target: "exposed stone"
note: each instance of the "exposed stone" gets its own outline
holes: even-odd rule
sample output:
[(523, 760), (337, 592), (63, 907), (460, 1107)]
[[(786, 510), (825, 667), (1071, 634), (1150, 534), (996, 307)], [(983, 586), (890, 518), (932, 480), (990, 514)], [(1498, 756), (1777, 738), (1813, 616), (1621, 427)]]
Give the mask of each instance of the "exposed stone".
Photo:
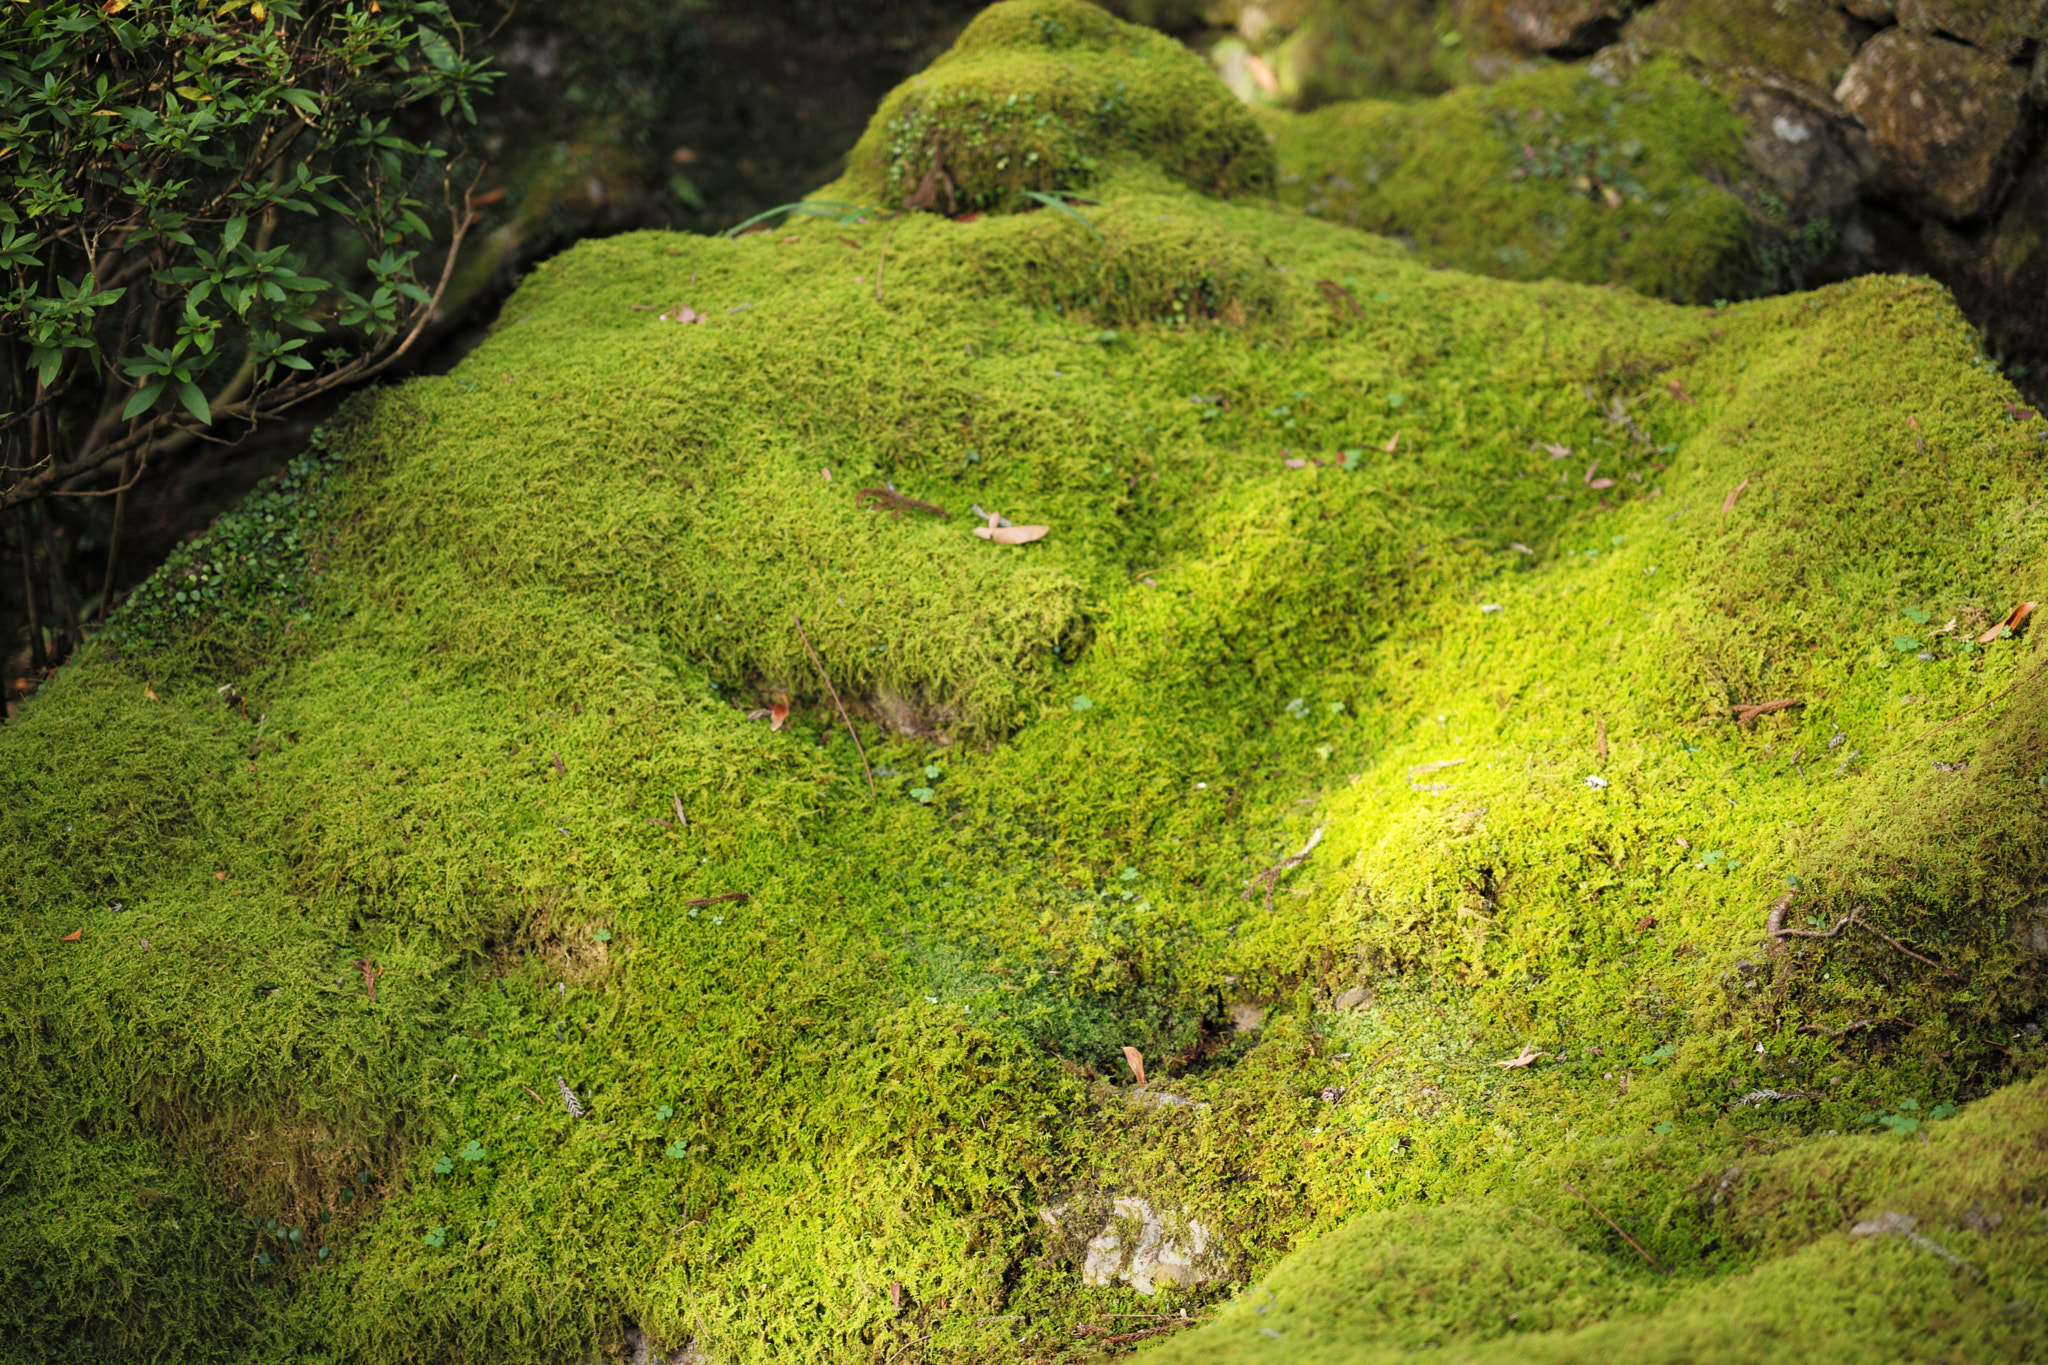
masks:
[(1440, 45), (1435, 8), (1428, 0), (1326, 0), (1301, 18), (1291, 35), (1270, 53), (1282, 98), (1289, 106), (1302, 111), (1343, 99), (1405, 97), (1435, 94), (1450, 88), (1462, 73), (1459, 62)]
[(1753, 78), (1763, 72), (1783, 77), (1822, 93), (1833, 88), (1851, 61), (1866, 29), (1826, 0), (1665, 0), (1631, 18), (1624, 32), (1630, 42), (1646, 50), (1669, 52)]
[(1466, 25), (1496, 43), (1528, 52), (1562, 56), (1585, 56), (1612, 42), (1618, 34), (1627, 7), (1615, 0), (1483, 0), (1466, 8)]
[(1888, 25), (1896, 20), (1897, 0), (1840, 0), (1840, 8), (1856, 18), (1878, 25)]
[(1959, 222), (1991, 212), (2005, 183), (2021, 131), (2026, 74), (1962, 45), (1891, 29), (1865, 45), (1836, 88), (1835, 98), (1865, 124), (1877, 161), (1875, 187), (1898, 197), (1911, 209)]
[(1350, 988), (1337, 997), (1333, 1005), (1337, 1011), (1346, 1012), (1367, 1007), (1372, 1004), (1374, 996), (1370, 987), (1362, 985)]
[(1734, 107), (1749, 125), (1743, 141), (1746, 160), (1761, 187), (1786, 205), (1784, 211), (1792, 220), (1837, 219), (1856, 204), (1862, 177), (1854, 147), (1868, 157), (1868, 140), (1860, 128), (1845, 128), (1827, 113), (1781, 90), (1753, 86), (1740, 92)]
[(1904, 29), (1919, 35), (1943, 34), (1975, 46), (2003, 61), (2010, 61), (2024, 54), (2029, 44), (2048, 39), (2048, 0), (1897, 0), (1897, 20)]
[(2032, 907), (2015, 921), (2011, 933), (2012, 942), (2025, 952), (2037, 956), (2048, 956), (2048, 907)]
[(1263, 1008), (1248, 1002), (1233, 1002), (1226, 1007), (1234, 1032), (1249, 1032), (1260, 1028), (1266, 1015)]
[[(1166, 1219), (1145, 1199), (1127, 1196), (1114, 1197), (1108, 1218), (1083, 1248), (1082, 1277), (1085, 1284), (1103, 1287), (1125, 1282), (1142, 1295), (1151, 1296), (1166, 1284), (1186, 1289), (1219, 1278), (1226, 1270), (1208, 1229), (1194, 1219), (1176, 1220), (1182, 1230), (1169, 1233)], [(1073, 1214), (1067, 1205), (1039, 1209), (1039, 1217), (1054, 1231), (1064, 1231)]]

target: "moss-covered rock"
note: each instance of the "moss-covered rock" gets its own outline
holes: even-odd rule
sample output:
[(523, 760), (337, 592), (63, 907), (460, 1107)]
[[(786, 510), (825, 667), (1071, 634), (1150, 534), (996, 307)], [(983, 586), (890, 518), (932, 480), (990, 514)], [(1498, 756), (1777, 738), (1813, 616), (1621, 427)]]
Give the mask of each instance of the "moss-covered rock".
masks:
[(1249, 115), (1193, 53), (1159, 33), (1122, 22), (1084, 0), (1007, 0), (978, 16), (947, 55), (887, 98), (849, 158), (847, 175), (819, 196), (952, 213), (1026, 208), (1025, 193), (1086, 189), (1121, 155), (1142, 158), (1204, 194), (1237, 195), (1267, 192), (1272, 180), (1271, 152)]
[(1354, 101), (1303, 115), (1263, 111), (1282, 169), (1280, 195), (1312, 215), (1408, 240), (1428, 262), (1520, 280), (1549, 277), (1618, 284), (1668, 298), (1695, 302), (1749, 292), (1757, 267), (1751, 214), (1727, 187), (1743, 173), (1742, 125), (1721, 96), (1671, 63), (1650, 62), (1632, 69), (1627, 79), (1612, 84), (1570, 67), (1510, 77), (1488, 87), (1467, 86), (1423, 105)]
[[(372, 397), (336, 423), (319, 464), (227, 520), (0, 731), (0, 1277), (0, 1341), (20, 1357), (554, 1361), (632, 1339), (718, 1361), (1058, 1360), (1077, 1342), (1140, 1345), (1165, 1304), (1216, 1324), (1167, 1345), (1184, 1359), (1253, 1359), (1307, 1336), (1342, 1360), (1438, 1345), (1481, 1357), (1759, 1360), (1801, 1337), (1830, 1358), (2040, 1354), (2041, 1211), (2043, 645), (2024, 613), (2048, 564), (2042, 432), (1936, 284), (1892, 276), (1725, 308), (1686, 308), (1618, 289), (1434, 271), (1383, 240), (1254, 196), (1218, 197), (1098, 129), (1093, 204), (1021, 214), (809, 220), (731, 241), (645, 233), (583, 244), (534, 272), (493, 336), (455, 371)], [(1100, 1223), (1040, 1214), (1092, 1210), (1187, 1252), (1187, 1288), (1085, 1282)], [(1051, 528), (1023, 546), (974, 536), (993, 519)]]

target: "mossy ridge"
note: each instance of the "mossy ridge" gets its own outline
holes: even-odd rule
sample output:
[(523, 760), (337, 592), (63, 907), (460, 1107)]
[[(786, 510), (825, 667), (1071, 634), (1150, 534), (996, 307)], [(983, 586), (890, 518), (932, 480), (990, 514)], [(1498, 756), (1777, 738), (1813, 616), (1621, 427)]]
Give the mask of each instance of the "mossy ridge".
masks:
[(1514, 75), (1489, 86), (1462, 87), (1421, 105), (1356, 100), (1301, 115), (1266, 109), (1257, 115), (1275, 141), (1281, 198), (1317, 216), (1407, 240), (1430, 262), (1509, 279), (1564, 278), (1590, 283), (1616, 283), (1653, 296), (1694, 303), (1749, 294), (1756, 269), (1748, 209), (1725, 187), (1742, 167), (1741, 125), (1723, 97), (1669, 59), (1644, 62), (1612, 85), (1574, 67)]
[[(140, 659), (87, 658), (9, 728), (0, 762), (53, 774), (7, 815), (15, 869), (57, 866), (64, 812), (198, 800), (182, 839), (136, 857), (125, 904), (166, 908), (215, 954), (160, 977), (223, 1061), (198, 1077), (244, 1114), (277, 1094), (262, 1010), (290, 1010), (308, 1044), (294, 1081), (406, 1153), (375, 1172), (385, 1197), (323, 1265), (292, 1261), (285, 1331), (371, 1360), (484, 1348), (510, 1360), (569, 1351), (624, 1317), (739, 1359), (883, 1358), (929, 1332), (932, 1350), (1005, 1359), (1030, 1352), (981, 1316), (1037, 1310), (1064, 1324), (1121, 1299), (1035, 1261), (1033, 1201), (1065, 1186), (1145, 1178), (1264, 1264), (1301, 1232), (1357, 1213), (1467, 1196), (1529, 1202), (1512, 1175), (1546, 1148), (1617, 1218), (1688, 1207), (1699, 1169), (1889, 1104), (1966, 1098), (2039, 1066), (2035, 1045), (1998, 1058), (1988, 1019), (1919, 967), (1846, 959), (1837, 973), (1904, 971), (1915, 1013), (1957, 1020), (1956, 1056), (1886, 1030), (1800, 1035), (1808, 1016), (1723, 1002), (1790, 861), (1784, 826), (1823, 828), (1859, 779), (1774, 774), (1782, 748), (1838, 718), (1872, 762), (1911, 736), (1887, 732), (1901, 684), (1949, 715), (2023, 677), (2025, 642), (1923, 662), (1890, 647), (1890, 613), (1959, 595), (2003, 603), (2043, 562), (2035, 540), (1987, 558), (1971, 540), (2035, 495), (2029, 451), (1943, 294), (1889, 279), (1725, 312), (1692, 312), (1592, 288), (1511, 285), (1415, 268), (1344, 229), (1186, 194), (1181, 208), (1270, 272), (1256, 320), (1101, 328), (950, 282), (1063, 226), (1054, 214), (969, 224), (903, 219), (882, 305), (865, 274), (890, 229), (871, 222), (715, 243), (641, 236), (585, 245), (537, 273), (493, 340), (453, 376), (406, 389), (357, 437), (321, 627), (243, 691), (278, 742), (247, 765), (250, 725), (200, 669), (158, 675), (163, 703), (143, 700)], [(776, 602), (709, 622), (666, 605), (731, 571), (746, 536), (786, 523), (799, 609), (824, 621), (840, 593), (800, 571), (814, 543), (877, 604), (910, 603), (981, 571), (1000, 608), (1030, 570), (1064, 576), (1089, 644), (1003, 696), (1021, 730), (990, 747), (893, 741), (870, 752), (887, 796), (877, 815), (821, 684), (795, 681), (795, 723), (775, 737), (737, 712), (800, 672)], [(128, 922), (84, 875), (9, 883), (27, 951), (9, 960), (14, 1032), (54, 1057), (12, 1077), (11, 1113), (58, 1108), (75, 1073), (100, 1128), (150, 1135), (110, 1078), (181, 1067), (170, 1040), (106, 1024), (136, 991)], [(981, 675), (931, 666), (1013, 646), (974, 615), (935, 614), (922, 639), (875, 611), (814, 639), (842, 686), (882, 684), (876, 644), (965, 697)], [(964, 526), (858, 510), (854, 491), (884, 477), (959, 514), (970, 500), (1056, 525), (1047, 543), (1015, 554), (970, 541)], [(1072, 1075), (1128, 1040), (1209, 1111), (1090, 1107)], [(1804, 507), (1833, 478), (1889, 510), (1968, 455), (1979, 497), (1886, 528)], [(1734, 1246), (1719, 1222), (1674, 1216), (1650, 1246), (1701, 1277), (1756, 1263), (1799, 1237)], [(143, 742), (157, 724), (200, 746), (73, 785), (60, 756)], [(508, 949), (535, 916), (607, 950), (601, 973)], [(1718, 710), (1741, 686), (1782, 683), (1816, 695), (1741, 732)], [(1609, 718), (1608, 789), (1587, 787), (1597, 704), (1616, 693), (1619, 663), (1643, 700)], [(1325, 843), (1264, 902), (1244, 884), (1320, 824)], [(1104, 238), (1137, 228), (1138, 182), (1101, 187)], [(1226, 997), (1273, 1010), (1258, 1043), (1220, 1038)], [(2016, 965), (1987, 931), (1955, 953), (1971, 973)], [(1361, 1016), (1323, 1008), (1362, 971), (1384, 1002)], [(1619, 1278), (1634, 1254), (1551, 1209)], [(1531, 446), (1547, 439), (1599, 459), (1615, 489)], [(1512, 1074), (1490, 1064), (1528, 1042), (1571, 1059)], [(1756, 1086), (1822, 1091), (1788, 1109), (1733, 1103)], [(344, 976), (357, 958), (383, 966), (377, 1009)], [(711, 315), (703, 326), (657, 320), (678, 298)], [(110, 1172), (91, 1197), (111, 1210), (133, 1193)], [(140, 1305), (101, 1318), (125, 1329), (162, 1319)], [(1810, 580), (1788, 599), (1781, 560)], [(570, 1119), (556, 1077), (592, 1116)]]
[(1029, 192), (1080, 191), (1096, 183), (1114, 154), (1136, 155), (1201, 193), (1226, 196), (1271, 192), (1273, 155), (1252, 119), (1198, 56), (1160, 33), (1118, 20), (1084, 0), (1005, 0), (977, 16), (946, 55), (885, 99), (849, 157), (847, 174), (815, 197), (955, 214), (1030, 208)]

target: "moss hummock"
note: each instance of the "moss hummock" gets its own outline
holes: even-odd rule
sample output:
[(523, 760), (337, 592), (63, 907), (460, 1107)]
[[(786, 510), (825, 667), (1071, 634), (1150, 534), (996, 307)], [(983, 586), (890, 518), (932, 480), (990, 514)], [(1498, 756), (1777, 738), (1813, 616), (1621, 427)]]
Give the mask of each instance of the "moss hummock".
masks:
[[(1429, 269), (1392, 244), (1098, 142), (1094, 204), (955, 222), (922, 212), (713, 240), (644, 233), (582, 244), (537, 270), (460, 368), (359, 402), (290, 480), (220, 524), (0, 731), (0, 1033), (10, 1050), (0, 1151), (0, 1343), (22, 1358), (544, 1362), (643, 1337), (717, 1361), (1065, 1360), (1159, 1344), (1171, 1360), (1275, 1359), (1293, 1333), (1348, 1361), (1434, 1344), (1473, 1354), (1759, 1360), (1795, 1322), (1834, 1359), (2038, 1354), (2039, 1201), (2044, 925), (2042, 645), (2013, 607), (2041, 597), (2043, 435), (1937, 285), (1890, 277), (1720, 309)], [(1082, 1283), (1078, 1243), (1037, 1216), (1128, 1195), (1210, 1232), (1223, 1277), (1157, 1298)], [(987, 512), (1051, 532), (1019, 548), (974, 537)], [(1073, 10), (1023, 0), (979, 22), (1006, 32)], [(1122, 1048), (1141, 1050), (1152, 1084), (1134, 1095)], [(1185, 1306), (1196, 1331), (1144, 1332)]]
[(1120, 157), (1141, 157), (1200, 193), (1230, 196), (1271, 191), (1273, 155), (1252, 119), (1198, 56), (1160, 33), (1120, 21), (1083, 0), (1037, 0), (1030, 4), (997, 4), (971, 23), (948, 54), (886, 98), (849, 158), (847, 174), (817, 197), (954, 214), (1030, 207), (1025, 193), (1086, 190)]
[(1565, 278), (1587, 283), (1612, 283), (1684, 303), (1752, 294), (1758, 272), (1750, 212), (1726, 187), (1742, 173), (1741, 123), (1721, 95), (1667, 60), (1642, 63), (1607, 81), (1576, 67), (1560, 67), (1455, 90), (1423, 104), (1359, 101), (1334, 104), (1305, 115), (1265, 109), (1257, 114), (1275, 141), (1281, 198), (1315, 216), (1410, 241), (1423, 260), (1508, 279)]

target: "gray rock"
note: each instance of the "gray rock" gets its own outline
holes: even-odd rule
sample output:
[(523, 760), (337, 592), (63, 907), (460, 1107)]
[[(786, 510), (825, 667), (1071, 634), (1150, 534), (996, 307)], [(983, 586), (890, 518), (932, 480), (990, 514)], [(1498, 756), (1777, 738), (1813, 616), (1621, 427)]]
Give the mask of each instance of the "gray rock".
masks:
[(1968, 43), (2005, 62), (2023, 55), (2031, 43), (2048, 39), (2048, 0), (1897, 0), (1896, 11), (1901, 27), (1920, 35), (1944, 34)]
[(2006, 183), (2023, 126), (2023, 97), (2028, 75), (1963, 45), (1892, 29), (1878, 35), (1859, 52), (1835, 90), (1835, 98), (1867, 128), (1876, 160), (1875, 188), (1898, 198), (1910, 210), (1959, 222), (1992, 212)]
[(1874, 24), (1885, 25), (1896, 21), (1897, 0), (1839, 0), (1839, 7), (1854, 17)]
[[(1103, 1287), (1125, 1282), (1142, 1295), (1152, 1296), (1163, 1284), (1189, 1288), (1221, 1277), (1225, 1268), (1209, 1230), (1192, 1219), (1182, 1221), (1182, 1231), (1169, 1233), (1166, 1219), (1145, 1199), (1120, 1195), (1113, 1200), (1109, 1218), (1084, 1246), (1082, 1276), (1086, 1284)], [(1053, 1230), (1062, 1230), (1070, 1215), (1067, 1206), (1040, 1209), (1040, 1218)]]
[(1795, 220), (1839, 219), (1856, 205), (1863, 176), (1856, 151), (1868, 156), (1868, 140), (1860, 128), (1845, 128), (1832, 114), (1781, 90), (1752, 86), (1739, 94), (1734, 107), (1748, 124), (1743, 143), (1749, 168), (1762, 188), (1784, 203), (1786, 213)]
[(1530, 53), (1563, 56), (1586, 56), (1614, 40), (1626, 11), (1635, 7), (1615, 0), (1507, 0), (1483, 7), (1487, 37)]

